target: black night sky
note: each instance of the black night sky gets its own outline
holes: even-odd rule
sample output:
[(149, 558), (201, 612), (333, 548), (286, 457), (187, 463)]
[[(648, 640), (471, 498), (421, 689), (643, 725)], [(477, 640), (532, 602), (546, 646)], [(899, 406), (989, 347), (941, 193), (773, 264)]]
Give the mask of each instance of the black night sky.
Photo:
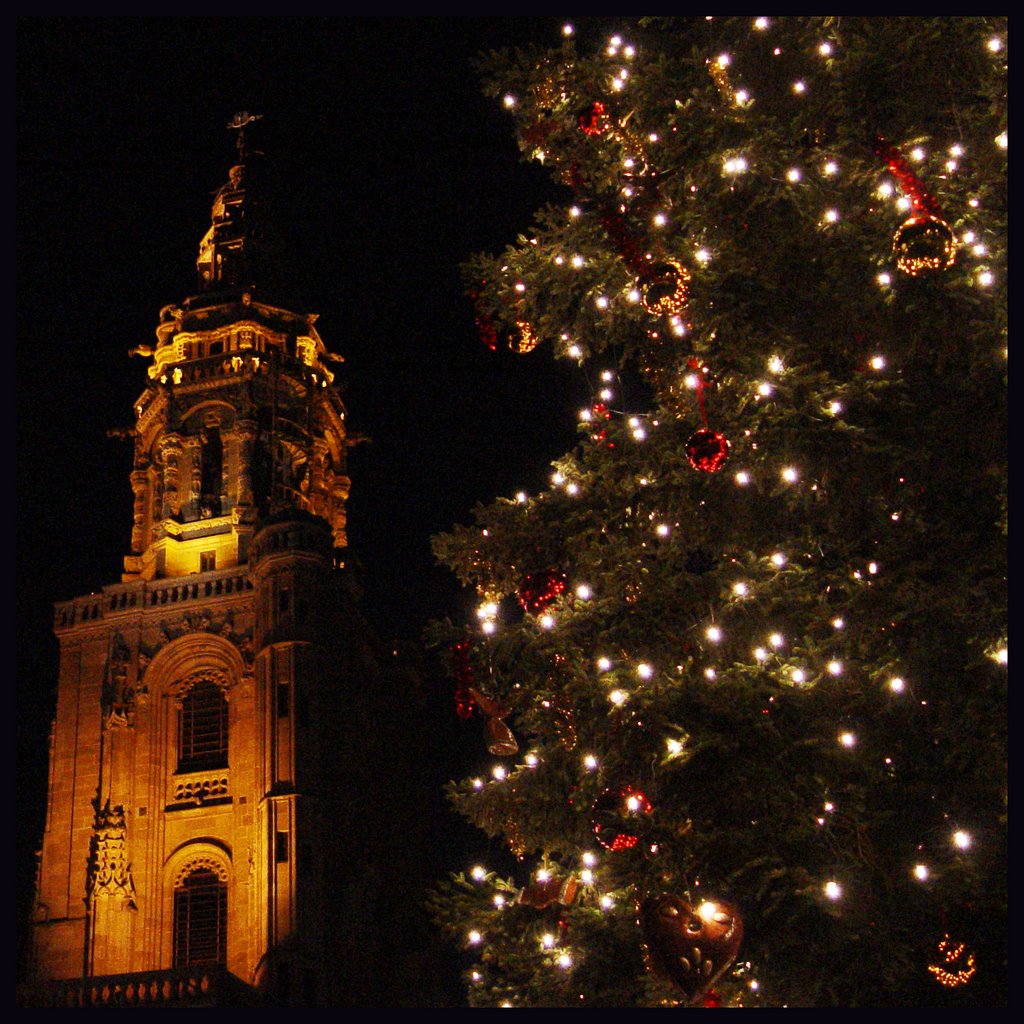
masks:
[[(145, 387), (145, 360), (128, 358), (129, 348), (153, 342), (160, 309), (194, 293), (197, 244), (209, 224), (210, 203), (235, 156), (228, 121), (241, 109), (264, 115), (253, 138), (280, 185), (273, 209), (324, 343), (347, 359), (342, 371), (350, 428), (373, 439), (352, 451), (349, 540), (363, 569), (364, 607), (380, 633), (415, 645), (428, 618), (466, 615), (469, 603), (448, 573), (434, 566), (428, 538), (467, 518), (474, 503), (543, 485), (550, 461), (572, 446), (583, 381), (578, 370), (540, 350), (526, 356), (487, 349), (478, 339), (458, 264), (475, 251), (498, 251), (515, 238), (554, 189), (539, 168), (523, 164), (501, 104), (483, 97), (471, 60), (479, 51), (528, 42), (557, 46), (562, 19), (553, 17), (20, 17), (16, 21), (17, 321), (17, 565), (16, 569), (18, 892), (30, 895), (44, 800), (48, 728), (57, 689), (57, 645), (51, 631), (53, 604), (119, 581), (131, 529), (131, 444), (108, 436), (108, 430), (132, 425), (132, 403)], [(438, 779), (469, 771), (482, 743), (462, 741), (450, 694), (436, 676), (428, 681), (435, 717), (412, 726), (436, 736)], [(603, 37), (607, 27), (597, 19), (576, 19), (579, 35)], [(454, 818), (450, 868), (466, 867)]]

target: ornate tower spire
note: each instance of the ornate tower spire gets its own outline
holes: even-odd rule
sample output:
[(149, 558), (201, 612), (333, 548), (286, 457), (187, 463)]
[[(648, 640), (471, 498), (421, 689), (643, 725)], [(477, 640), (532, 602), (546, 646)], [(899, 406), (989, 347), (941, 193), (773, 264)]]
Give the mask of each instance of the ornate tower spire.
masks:
[(132, 353), (151, 356), (150, 385), (136, 402), (135, 457), (132, 485), (135, 496), (132, 554), (125, 560), (126, 579), (173, 577), (246, 562), (253, 533), (266, 518), (294, 513), (317, 515), (330, 527), (335, 550), (345, 546), (345, 503), (348, 493), (345, 414), (329, 365), (343, 361), (327, 350), (314, 325), (316, 315), (259, 300), (265, 280), (271, 273), (257, 168), (261, 154), (251, 146), (247, 131), (260, 117), (242, 111), (227, 126), (236, 133), (237, 163), (229, 170), (229, 180), (215, 193), (211, 225), (199, 246), (199, 293), (161, 311), (155, 346), (138, 346)]
[(215, 194), (211, 215), (211, 225), (200, 243), (197, 261), (198, 287), (201, 292), (218, 291), (236, 287), (253, 288), (256, 283), (253, 279), (262, 249), (266, 246), (264, 226), (260, 222), (259, 182), (255, 180), (258, 159), (262, 154), (257, 151), (250, 152), (246, 144), (245, 129), (263, 117), (243, 111), (235, 115), (226, 127), (236, 132), (237, 163), (229, 170), (229, 180)]

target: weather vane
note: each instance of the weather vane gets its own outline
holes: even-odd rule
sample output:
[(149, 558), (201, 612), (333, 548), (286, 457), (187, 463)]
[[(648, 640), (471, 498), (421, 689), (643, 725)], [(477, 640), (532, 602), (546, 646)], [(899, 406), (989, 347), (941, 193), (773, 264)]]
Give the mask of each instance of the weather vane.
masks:
[(261, 119), (263, 115), (254, 115), (246, 111), (242, 111), (235, 114), (233, 118), (226, 127), (230, 130), (236, 130), (238, 134), (236, 142), (240, 160), (244, 161), (246, 154), (244, 139), (244, 129), (250, 124)]

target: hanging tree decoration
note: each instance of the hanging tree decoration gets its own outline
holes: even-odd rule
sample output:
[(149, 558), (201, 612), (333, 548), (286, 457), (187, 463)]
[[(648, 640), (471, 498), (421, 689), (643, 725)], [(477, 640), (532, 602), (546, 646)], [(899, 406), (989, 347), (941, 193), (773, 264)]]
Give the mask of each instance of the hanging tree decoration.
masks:
[(471, 718), (473, 711), (473, 692), (470, 686), (474, 678), (469, 656), (469, 641), (464, 639), (453, 644), (450, 650), (451, 664), (456, 683), (454, 695), (456, 712), (460, 718), (466, 719)]
[(973, 977), (976, 972), (975, 956), (973, 952), (967, 951), (964, 943), (953, 941), (947, 933), (938, 944), (938, 963), (929, 965), (928, 970), (943, 987), (954, 988), (966, 985)]
[(731, 444), (724, 435), (708, 428), (704, 396), (704, 391), (708, 381), (708, 368), (692, 356), (688, 361), (688, 367), (695, 372), (698, 401), (701, 417), (702, 427), (691, 435), (686, 444), (685, 449), (690, 464), (699, 471), (709, 473), (717, 472), (728, 457)]
[(649, 313), (672, 316), (680, 316), (685, 312), (689, 296), (690, 272), (675, 260), (665, 260), (650, 265), (641, 276), (641, 294), (644, 307)]
[(525, 610), (533, 614), (541, 612), (566, 590), (568, 583), (568, 575), (555, 569), (549, 569), (526, 576), (519, 584), (518, 592), (519, 602)]
[(510, 756), (518, 752), (519, 746), (512, 731), (504, 722), (511, 710), (474, 689), (469, 688), (469, 693), (479, 709), (487, 718), (488, 753), (497, 756)]
[(540, 340), (530, 323), (523, 320), (516, 320), (515, 325), (516, 330), (509, 339), (509, 348), (520, 354), (525, 354), (535, 350)]
[(638, 919), (643, 936), (645, 965), (652, 974), (671, 983), (683, 993), (691, 1005), (695, 1005), (733, 963), (737, 957), (743, 934), (743, 921), (737, 909), (725, 901), (705, 901), (695, 908), (689, 900), (669, 893), (646, 897), (639, 905)]
[(556, 904), (567, 907), (573, 904), (579, 889), (579, 883), (573, 875), (566, 878), (550, 877), (542, 881), (535, 881), (521, 890), (516, 898), (516, 902), (540, 911)]
[(893, 238), (893, 251), (898, 269), (911, 276), (918, 276), (926, 272), (946, 270), (953, 264), (956, 254), (956, 240), (950, 225), (943, 219), (937, 201), (928, 193), (907, 162), (897, 149), (880, 137), (874, 143), (874, 152), (886, 162), (889, 171), (897, 180), (911, 204), (912, 214), (898, 229)]
[(576, 119), (578, 129), (584, 134), (591, 137), (601, 135), (609, 130), (611, 123), (605, 103), (599, 101), (595, 101), (578, 112)]
[(640, 841), (637, 826), (641, 816), (650, 814), (654, 808), (642, 792), (630, 786), (619, 787), (606, 789), (592, 805), (590, 823), (592, 832), (600, 845), (614, 853), (635, 848)]

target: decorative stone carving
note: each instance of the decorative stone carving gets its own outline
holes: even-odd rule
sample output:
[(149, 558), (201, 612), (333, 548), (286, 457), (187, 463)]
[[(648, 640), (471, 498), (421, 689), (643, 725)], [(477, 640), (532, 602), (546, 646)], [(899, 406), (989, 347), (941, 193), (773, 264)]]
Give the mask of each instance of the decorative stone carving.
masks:
[(115, 633), (112, 639), (110, 652), (108, 656), (106, 675), (101, 692), (101, 703), (104, 726), (109, 729), (134, 726), (134, 721), (137, 693), (129, 678), (129, 670), (131, 654), (120, 633)]
[(97, 803), (87, 879), (87, 898), (91, 900), (100, 897), (122, 897), (130, 907), (135, 908), (136, 891), (127, 854), (127, 833), (125, 813), (122, 805), (111, 806), (109, 798), (101, 808)]

